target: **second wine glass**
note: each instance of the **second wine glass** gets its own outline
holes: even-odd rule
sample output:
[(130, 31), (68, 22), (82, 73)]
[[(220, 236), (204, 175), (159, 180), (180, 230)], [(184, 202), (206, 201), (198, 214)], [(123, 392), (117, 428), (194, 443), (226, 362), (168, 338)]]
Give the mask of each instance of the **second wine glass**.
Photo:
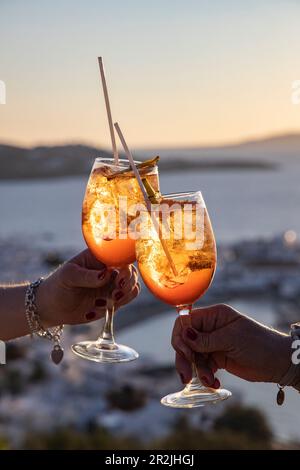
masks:
[[(191, 326), (193, 303), (204, 294), (212, 282), (216, 266), (216, 246), (213, 231), (201, 192), (196, 192), (165, 195), (156, 206), (151, 216), (145, 210), (145, 229), (136, 243), (136, 251), (139, 270), (144, 282), (151, 292), (162, 301), (175, 307), (178, 313), (183, 327)], [(167, 395), (160, 401), (163, 405), (180, 408), (189, 408), (201, 406), (208, 403), (214, 403), (232, 396), (230, 391), (223, 389), (215, 389), (203, 386), (197, 375), (195, 364), (193, 364), (193, 379), (182, 391)], [(159, 221), (160, 227), (159, 234), (153, 222), (153, 216)], [(166, 255), (166, 248), (171, 259), (172, 265)], [(160, 241), (164, 238), (164, 244)]]

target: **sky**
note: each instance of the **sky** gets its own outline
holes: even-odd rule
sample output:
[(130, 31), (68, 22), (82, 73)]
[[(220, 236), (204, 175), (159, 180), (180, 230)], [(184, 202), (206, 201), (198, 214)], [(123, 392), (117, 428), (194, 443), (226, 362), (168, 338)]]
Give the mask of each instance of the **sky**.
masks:
[(6, 105), (0, 105), (0, 142), (27, 145), (80, 142), (109, 147), (110, 140), (97, 60), (97, 56), (103, 56), (114, 120), (119, 122), (130, 146), (136, 147), (216, 145), (284, 132), (300, 132), (300, 106), (293, 105), (291, 99), (292, 81), (300, 79), (299, 32), (300, 4), (298, 0), (134, 0), (0, 0), (0, 79), (6, 83)]

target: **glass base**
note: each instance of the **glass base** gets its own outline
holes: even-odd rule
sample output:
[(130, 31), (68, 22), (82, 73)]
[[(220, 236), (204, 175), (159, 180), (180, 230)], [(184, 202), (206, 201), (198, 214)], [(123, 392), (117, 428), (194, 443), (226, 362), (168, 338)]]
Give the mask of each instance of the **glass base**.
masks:
[(182, 391), (175, 393), (170, 394), (162, 398), (161, 401), (162, 404), (169, 407), (180, 408), (190, 408), (199, 407), (203, 406), (207, 404), (214, 404), (220, 401), (228, 399), (232, 394), (231, 392), (225, 389), (216, 389), (199, 386), (196, 388), (191, 389), (189, 383)]
[(139, 357), (139, 354), (133, 349), (124, 345), (114, 343), (106, 344), (99, 341), (85, 341), (72, 345), (71, 349), (76, 355), (84, 359), (100, 363), (116, 363), (133, 361)]

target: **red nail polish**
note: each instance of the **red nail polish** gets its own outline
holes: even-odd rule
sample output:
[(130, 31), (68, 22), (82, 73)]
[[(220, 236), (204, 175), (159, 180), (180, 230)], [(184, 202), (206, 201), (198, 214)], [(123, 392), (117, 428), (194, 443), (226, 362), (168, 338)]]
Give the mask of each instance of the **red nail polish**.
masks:
[(104, 307), (106, 304), (106, 300), (104, 299), (98, 298), (100, 299), (96, 299), (95, 304), (98, 307)]
[(191, 340), (196, 340), (197, 336), (197, 334), (193, 329), (189, 328), (186, 331), (186, 333), (187, 337)]
[(103, 280), (105, 278), (106, 272), (106, 268), (98, 274), (98, 278), (99, 280)]
[(116, 293), (115, 298), (117, 301), (121, 299), (124, 295), (124, 293), (120, 291)]
[(93, 312), (88, 312), (85, 316), (87, 320), (92, 320), (96, 317), (96, 313), (92, 311)]
[(124, 278), (120, 280), (119, 285), (120, 288), (123, 288), (125, 285), (126, 280)]
[(114, 270), (111, 274), (110, 281), (113, 282), (116, 278), (118, 274), (118, 271)]

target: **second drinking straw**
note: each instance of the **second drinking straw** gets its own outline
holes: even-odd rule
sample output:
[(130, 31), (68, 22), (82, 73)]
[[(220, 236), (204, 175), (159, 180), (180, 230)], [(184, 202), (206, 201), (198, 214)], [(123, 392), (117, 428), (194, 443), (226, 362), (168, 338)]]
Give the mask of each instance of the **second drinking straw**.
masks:
[[(118, 123), (115, 123), (114, 126), (117, 132), (132, 169), (135, 175), (143, 195), (148, 212), (151, 212), (151, 203), (137, 168), (136, 167), (133, 157), (128, 147)], [(163, 249), (170, 265), (174, 275), (177, 276), (178, 274), (174, 263), (172, 259), (165, 241), (162, 237), (160, 227), (155, 217), (152, 218), (154, 227), (158, 235)]]

